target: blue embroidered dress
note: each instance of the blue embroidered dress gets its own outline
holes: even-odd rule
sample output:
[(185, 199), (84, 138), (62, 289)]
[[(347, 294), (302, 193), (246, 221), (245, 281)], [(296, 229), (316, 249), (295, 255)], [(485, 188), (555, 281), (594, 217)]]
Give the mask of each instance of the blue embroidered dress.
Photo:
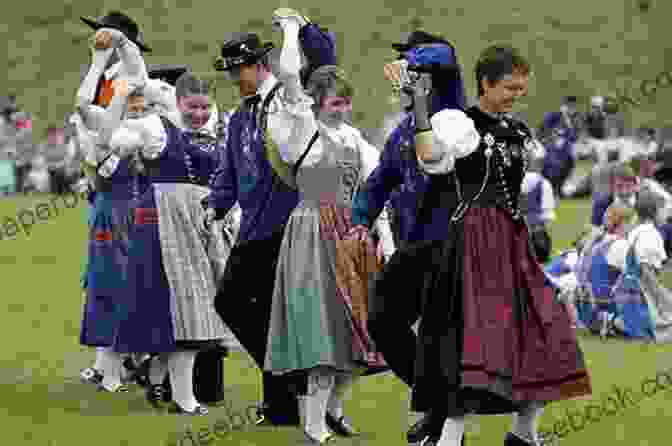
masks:
[(226, 330), (213, 305), (216, 289), (214, 273), (206, 252), (213, 236), (201, 229), (204, 213), (201, 202), (209, 192), (205, 185), (209, 184), (216, 167), (216, 162), (212, 155), (198, 147), (187, 143), (181, 131), (166, 120), (152, 114), (141, 124), (149, 129), (153, 136), (152, 142), (144, 147), (142, 154), (145, 171), (151, 185), (139, 198), (130, 238), (128, 287), (125, 302), (128, 314), (120, 323), (119, 332), (114, 345), (115, 351), (126, 353), (139, 352), (160, 353), (173, 352), (182, 348), (204, 348), (226, 337)]

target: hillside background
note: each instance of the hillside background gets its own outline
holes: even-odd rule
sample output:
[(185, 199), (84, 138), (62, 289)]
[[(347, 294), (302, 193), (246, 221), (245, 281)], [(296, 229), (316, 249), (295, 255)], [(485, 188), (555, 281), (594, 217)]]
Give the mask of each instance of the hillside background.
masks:
[[(51, 121), (60, 122), (72, 106), (80, 75), (80, 66), (89, 62), (86, 38), (91, 32), (79, 19), (79, 15), (98, 16), (111, 9), (121, 9), (138, 21), (154, 52), (145, 59), (149, 63), (188, 63), (196, 71), (208, 71), (225, 32), (244, 29), (254, 31), (279, 44), (280, 36), (269, 27), (271, 11), (280, 6), (292, 6), (337, 33), (341, 65), (349, 72), (357, 87), (355, 124), (364, 128), (377, 127), (387, 107), (386, 100), (391, 90), (382, 75), (382, 64), (395, 55), (389, 44), (399, 39), (400, 33), (419, 27), (442, 35), (455, 43), (466, 74), (468, 93), (474, 96), (473, 66), (480, 50), (493, 42), (509, 42), (523, 50), (533, 64), (534, 76), (528, 100), (522, 106), (534, 126), (540, 121), (544, 111), (556, 110), (561, 96), (572, 94), (579, 96), (582, 108), (587, 107), (590, 95), (625, 92), (640, 98), (640, 83), (672, 68), (672, 49), (669, 44), (669, 18), (672, 14), (672, 2), (651, 1), (649, 12), (641, 13), (636, 0), (494, 1), (490, 0), (414, 1), (388, 0), (290, 1), (258, 0), (249, 2), (204, 0), (84, 1), (45, 1), (25, 0), (4, 8), (0, 21), (0, 37), (7, 45), (6, 55), (0, 57), (6, 69), (0, 70), (0, 95), (15, 91), (23, 108), (35, 114), (36, 137), (41, 137), (44, 127)], [(661, 127), (672, 125), (668, 104), (672, 98), (672, 87), (662, 88), (638, 107), (626, 109), (627, 124), (631, 127), (642, 125)], [(224, 80), (217, 82), (217, 101), (229, 107), (235, 103), (235, 94)]]

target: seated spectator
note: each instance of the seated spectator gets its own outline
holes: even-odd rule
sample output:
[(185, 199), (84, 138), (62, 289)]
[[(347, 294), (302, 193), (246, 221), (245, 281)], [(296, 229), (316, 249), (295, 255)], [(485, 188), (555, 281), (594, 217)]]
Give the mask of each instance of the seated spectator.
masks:
[(37, 154), (37, 148), (33, 141), (32, 124), (32, 118), (30, 114), (26, 112), (18, 111), (13, 115), (15, 131), (14, 138), (17, 156), (16, 160), (17, 166), (17, 184), (22, 185), (29, 170), (31, 161)]
[(591, 220), (593, 226), (597, 228), (602, 227), (606, 210), (612, 205), (624, 205), (631, 208), (635, 205), (636, 195), (640, 188), (640, 181), (632, 167), (624, 163), (620, 163), (609, 172), (609, 194), (600, 194), (593, 197), (592, 215)]
[(51, 177), (48, 169), (46, 160), (44, 156), (39, 155), (31, 162), (31, 169), (27, 175), (24, 183), (22, 187), (25, 193), (33, 193), (37, 192), (42, 193), (49, 193), (50, 191)]
[[(658, 284), (656, 278), (667, 258), (662, 238), (654, 223), (656, 219), (661, 202), (659, 197), (649, 192), (641, 192), (634, 207), (640, 223), (628, 234), (629, 249), (626, 258), (624, 272), (619, 278), (613, 289), (613, 298), (616, 310), (608, 315), (607, 322), (610, 330), (620, 333), (628, 337), (654, 339), (662, 337), (670, 338), (672, 326), (672, 313), (669, 298)], [(662, 312), (657, 311), (659, 301), (661, 305)], [(657, 335), (657, 322), (661, 329)]]
[(626, 236), (626, 228), (634, 213), (632, 208), (621, 205), (617, 205), (609, 208), (606, 214), (605, 235), (593, 244), (590, 251), (587, 277), (589, 284), (582, 284), (587, 287), (576, 302), (579, 318), (584, 325), (592, 328), (603, 336), (607, 336), (607, 314), (616, 312), (611, 296), (611, 290), (624, 270), (626, 257), (629, 245)]

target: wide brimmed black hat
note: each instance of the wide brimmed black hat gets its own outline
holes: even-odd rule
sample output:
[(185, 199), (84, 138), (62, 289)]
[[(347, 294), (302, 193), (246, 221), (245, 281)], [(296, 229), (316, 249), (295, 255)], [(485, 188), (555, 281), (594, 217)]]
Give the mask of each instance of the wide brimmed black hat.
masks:
[(176, 86), (177, 81), (184, 73), (191, 72), (191, 67), (188, 65), (177, 65), (157, 64), (149, 65), (147, 69), (149, 79), (159, 79), (173, 86)]
[(262, 43), (258, 35), (253, 33), (235, 33), (230, 35), (225, 39), (221, 49), (221, 55), (215, 62), (215, 69), (218, 71), (227, 71), (237, 66), (244, 64), (251, 64), (256, 62), (271, 51), (274, 47), (273, 43)]
[(143, 52), (151, 52), (151, 48), (145, 44), (143, 35), (135, 21), (126, 15), (118, 11), (112, 11), (106, 15), (96, 19), (92, 19), (85, 17), (81, 17), (81, 20), (95, 30), (102, 28), (112, 28), (121, 31), (127, 38), (138, 46)]
[(403, 53), (419, 45), (426, 44), (445, 44), (451, 46), (453, 44), (442, 38), (420, 30), (417, 30), (410, 33), (405, 33), (402, 37), (401, 42), (392, 44), (392, 46), (397, 52)]

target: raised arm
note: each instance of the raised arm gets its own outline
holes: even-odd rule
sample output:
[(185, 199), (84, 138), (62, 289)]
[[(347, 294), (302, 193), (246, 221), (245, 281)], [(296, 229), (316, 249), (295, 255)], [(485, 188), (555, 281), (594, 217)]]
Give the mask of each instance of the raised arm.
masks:
[[(296, 163), (318, 131), (318, 124), (312, 108), (314, 101), (303, 90), (300, 80), (301, 58), (299, 38), (299, 31), (306, 20), (294, 11), (283, 8), (274, 12), (274, 23), (283, 30), (283, 45), (280, 57), (278, 79), (284, 83), (279, 95), (269, 109), (269, 135), (278, 148), (282, 160), (291, 165)], [(311, 149), (310, 153), (304, 161), (304, 165), (311, 165), (318, 159), (321, 152), (321, 142), (318, 137)]]

